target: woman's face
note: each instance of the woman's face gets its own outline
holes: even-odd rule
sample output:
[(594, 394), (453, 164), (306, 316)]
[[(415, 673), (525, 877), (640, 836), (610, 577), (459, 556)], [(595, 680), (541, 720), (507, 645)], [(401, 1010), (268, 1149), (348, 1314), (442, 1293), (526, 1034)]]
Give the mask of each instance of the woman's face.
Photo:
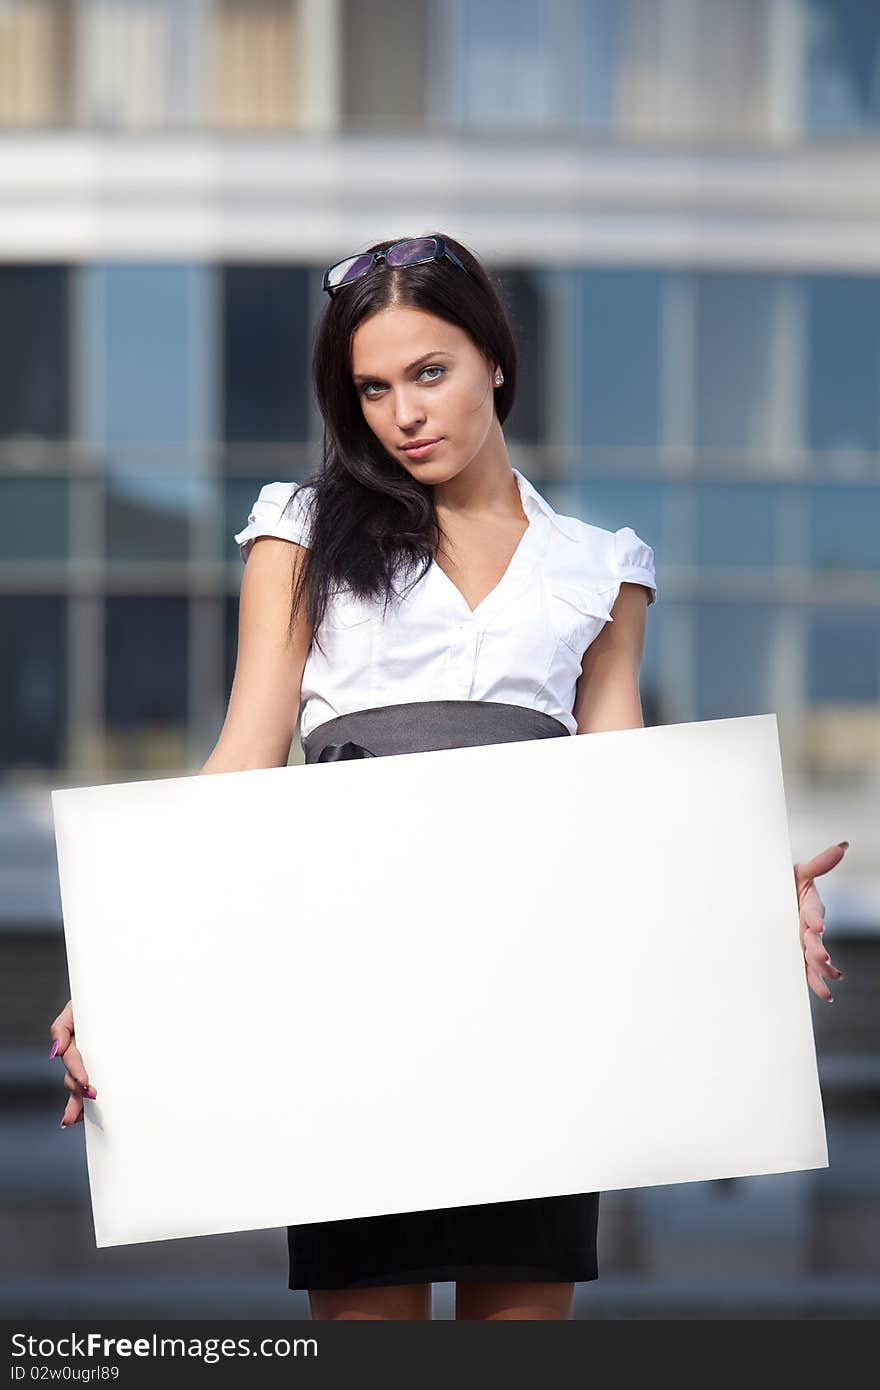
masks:
[[(351, 359), (353, 380), (365, 421), (391, 456), (411, 475), (428, 484), (444, 481), (458, 474), (484, 446), (498, 420), (494, 410), (494, 364), (489, 364), (463, 330), (438, 317), (410, 307), (396, 307), (379, 311), (359, 325), (352, 337)], [(422, 456), (404, 451), (403, 444), (421, 439), (438, 439), (442, 441)]]

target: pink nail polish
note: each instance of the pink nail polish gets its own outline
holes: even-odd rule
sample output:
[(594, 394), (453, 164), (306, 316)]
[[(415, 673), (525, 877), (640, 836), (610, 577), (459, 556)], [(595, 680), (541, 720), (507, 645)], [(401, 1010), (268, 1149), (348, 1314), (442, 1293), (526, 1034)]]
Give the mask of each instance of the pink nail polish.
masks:
[(66, 1128), (65, 1121), (62, 1119), (60, 1126), (62, 1129)]
[(52, 1048), (50, 1052), (50, 1059), (54, 1058), (58, 1050), (60, 1044), (58, 1039), (53, 1042)]

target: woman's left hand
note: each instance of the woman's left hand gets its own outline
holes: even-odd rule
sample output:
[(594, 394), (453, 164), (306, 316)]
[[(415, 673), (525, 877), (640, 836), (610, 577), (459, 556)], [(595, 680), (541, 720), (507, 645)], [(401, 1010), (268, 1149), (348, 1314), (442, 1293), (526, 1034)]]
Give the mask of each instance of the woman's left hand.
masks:
[(822, 999), (830, 1002), (833, 997), (823, 977), (834, 980), (844, 979), (843, 973), (832, 964), (823, 940), (825, 908), (815, 886), (815, 878), (829, 871), (843, 859), (848, 843), (844, 841), (823, 851), (804, 863), (795, 863), (794, 870), (799, 907), (800, 938), (806, 964), (806, 976), (811, 989)]

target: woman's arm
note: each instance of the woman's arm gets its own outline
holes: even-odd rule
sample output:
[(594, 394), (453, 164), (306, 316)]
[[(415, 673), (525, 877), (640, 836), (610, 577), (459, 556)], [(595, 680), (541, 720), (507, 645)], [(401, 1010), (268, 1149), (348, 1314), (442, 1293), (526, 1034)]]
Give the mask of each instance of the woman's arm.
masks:
[(255, 539), (245, 567), (240, 595), (237, 662), (225, 720), (216, 745), (200, 773), (216, 773), (287, 765), (300, 707), (302, 675), (313, 636), (303, 608), (298, 614), (292, 641), (288, 637), (292, 590), (291, 553), (295, 578), (308, 555), (304, 547), (284, 539), (265, 535)]
[(612, 610), (613, 622), (607, 623), (585, 653), (573, 708), (579, 734), (643, 727), (639, 688), (639, 677), (645, 638), (648, 591), (643, 585), (623, 582)]
[[(296, 578), (308, 552), (296, 543), (266, 535), (255, 540), (247, 561), (241, 587), (237, 663), (225, 721), (217, 743), (200, 773), (217, 773), (286, 765), (300, 707), (302, 676), (311, 641), (311, 630), (303, 611), (299, 612), (291, 641), (288, 635), (292, 589), (291, 545), (293, 549), (293, 573)], [(54, 1041), (50, 1056), (61, 1056), (65, 1069), (65, 1084), (70, 1093), (61, 1121), (62, 1129), (82, 1121), (84, 1098), (97, 1098), (75, 1040), (73, 1006), (70, 1000), (49, 1027)]]
[[(643, 586), (627, 582), (622, 584), (612, 612), (613, 622), (606, 625), (585, 654), (573, 711), (580, 734), (644, 726), (638, 690), (646, 624), (647, 591)], [(794, 863), (794, 874), (799, 907), (800, 937), (806, 964), (806, 976), (809, 986), (818, 997), (830, 1002), (833, 997), (826, 981), (844, 979), (843, 973), (832, 962), (823, 942), (825, 907), (815, 887), (814, 878), (831, 870), (842, 859), (849, 842), (844, 841), (825, 850), (806, 863)]]

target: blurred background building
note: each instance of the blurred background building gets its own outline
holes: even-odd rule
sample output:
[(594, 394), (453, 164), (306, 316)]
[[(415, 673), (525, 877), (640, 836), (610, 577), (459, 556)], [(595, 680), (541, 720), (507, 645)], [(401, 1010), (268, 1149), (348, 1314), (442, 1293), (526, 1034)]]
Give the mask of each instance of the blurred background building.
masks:
[[(604, 1194), (600, 1228), (600, 1282), (578, 1287), (578, 1316), (869, 1316), (880, 1304), (878, 929), (880, 912), (880, 5), (864, 0), (0, 0), (0, 874), (0, 1081), (4, 1102), (0, 1151), (0, 1306), (5, 1316), (168, 1314), (306, 1316), (306, 1297), (286, 1290), (286, 1247), (280, 1230), (95, 1251), (81, 1131), (61, 1133), (61, 1064), (48, 1061), (48, 1024), (68, 995), (49, 789), (198, 771), (220, 732), (234, 668), (241, 561), (233, 539), (263, 482), (304, 477), (315, 464), (321, 428), (307, 375), (324, 265), (379, 238), (446, 230), (481, 255), (502, 286), (521, 345), (521, 386), (505, 431), (513, 460), (558, 507), (610, 528), (631, 524), (656, 550), (659, 602), (650, 612), (641, 691), (648, 725), (778, 712), (795, 858), (849, 838), (845, 864), (822, 882), (833, 959), (847, 974), (831, 1007), (811, 996), (829, 1138), (829, 1170)], [(148, 1094), (149, 1021), (132, 1020), (132, 1080)], [(222, 1084), (221, 1064), (208, 1045), (205, 1084)], [(436, 1287), (437, 1315), (449, 1315), (451, 1286)]]

